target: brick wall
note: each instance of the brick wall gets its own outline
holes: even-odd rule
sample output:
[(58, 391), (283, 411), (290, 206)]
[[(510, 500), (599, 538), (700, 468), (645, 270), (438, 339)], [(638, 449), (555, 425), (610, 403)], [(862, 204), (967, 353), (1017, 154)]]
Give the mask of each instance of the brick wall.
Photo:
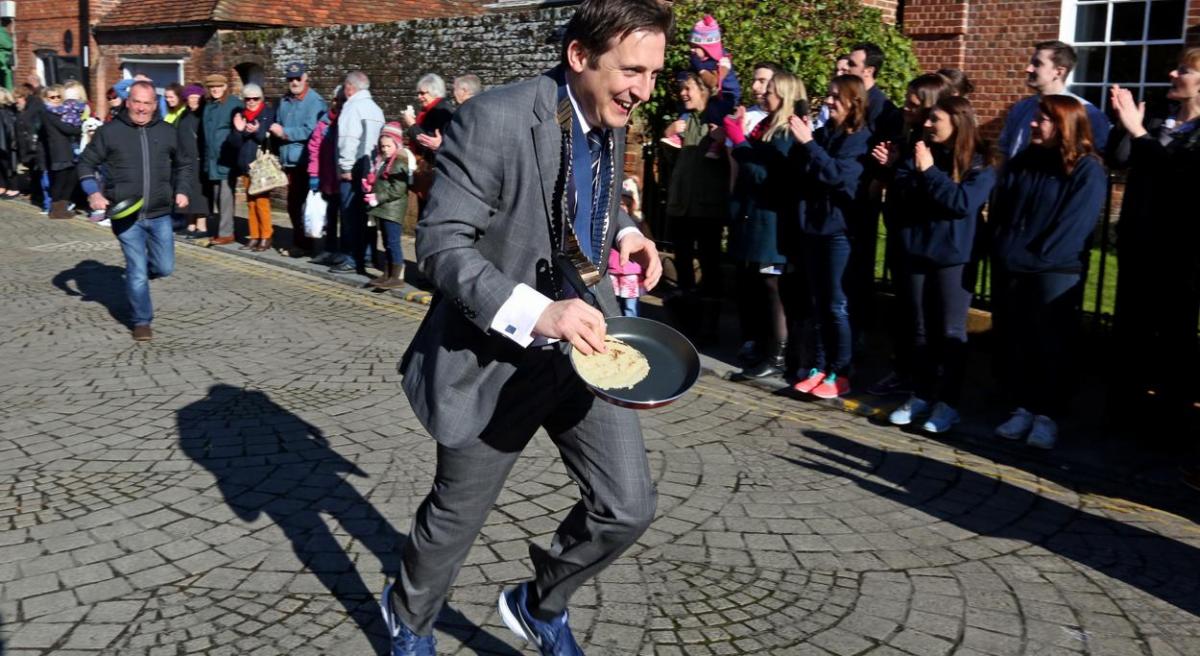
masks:
[[(183, 59), (185, 83), (202, 81), (204, 75), (219, 72), (232, 76), (232, 71), (225, 69), (220, 53), (217, 32), (214, 28), (202, 28), (198, 27), (156, 31), (102, 31), (96, 36), (100, 53), (92, 63), (92, 86), (94, 90), (93, 98), (100, 98), (107, 89), (122, 78), (121, 63), (124, 58), (150, 55)], [(94, 103), (98, 112), (105, 115), (107, 108), (101, 103)]]
[(1188, 18), (1187, 41), (1190, 46), (1200, 46), (1200, 0), (1193, 0), (1189, 3)]
[(371, 93), (390, 120), (396, 119), (407, 104), (417, 105), (415, 87), (420, 76), (433, 71), (446, 79), (448, 85), (456, 74), (473, 73), (481, 77), (486, 88), (537, 74), (557, 64), (561, 29), (574, 11), (573, 6), (517, 12), (503, 12), (477, 16), (320, 28), (294, 28), (221, 34), (220, 50), (228, 68), (247, 62), (261, 66), (266, 73), (267, 96), (278, 96), (286, 91), (282, 70), (288, 61), (306, 61), (313, 86), (327, 96), (349, 70), (361, 69), (371, 77)]
[(864, 6), (880, 9), (883, 15), (884, 22), (891, 24), (896, 24), (897, 16), (898, 0), (861, 0)]
[(1061, 0), (910, 0), (905, 4), (903, 31), (913, 39), (916, 55), (923, 68), (930, 71), (943, 67), (956, 67), (964, 69), (976, 86), (972, 101), (988, 136), (994, 138), (998, 136), (1006, 108), (1028, 93), (1023, 70), (1030, 56), (1032, 43), (1058, 38)]
[[(17, 60), (17, 65), (14, 76), (14, 84), (24, 83), (28, 75), (36, 70), (36, 59), (34, 52), (38, 50), (52, 50), (61, 55), (81, 56), (78, 4), (64, 0), (20, 0), (16, 5), (16, 18), (9, 28), (14, 37)], [(68, 32), (71, 48), (65, 49)]]
[[(312, 85), (327, 98), (349, 70), (361, 69), (371, 77), (371, 92), (389, 120), (396, 120), (406, 105), (418, 106), (415, 91), (417, 80), (427, 72), (438, 73), (450, 84), (455, 76), (467, 73), (478, 74), (487, 88), (536, 75), (558, 64), (562, 30), (576, 8), (569, 6), (489, 13), (485, 15), (323, 28), (300, 28), (220, 33), (219, 49), (227, 70), (246, 63), (257, 64), (266, 72), (265, 91), (269, 97), (282, 95), (286, 90), (282, 70), (288, 61), (306, 61)], [(643, 163), (638, 134), (631, 134), (626, 154), (625, 171), (641, 176)]]
[[(1031, 46), (1038, 41), (1057, 39), (1060, 32), (1061, 0), (909, 0), (905, 5), (903, 30), (913, 41), (918, 59), (925, 70), (934, 70), (943, 66), (955, 66), (965, 70), (977, 87), (972, 101), (983, 123), (986, 135), (993, 138), (998, 137), (1004, 113), (1011, 104), (1029, 93), (1023, 71), (1031, 54)], [(1200, 0), (1192, 0), (1188, 10), (1188, 42), (1200, 46)]]

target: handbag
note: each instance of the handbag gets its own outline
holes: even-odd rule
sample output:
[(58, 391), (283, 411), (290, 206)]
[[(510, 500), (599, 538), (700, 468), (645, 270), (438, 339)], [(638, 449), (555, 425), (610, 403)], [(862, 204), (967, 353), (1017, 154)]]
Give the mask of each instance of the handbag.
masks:
[(323, 238), (326, 222), (327, 202), (319, 191), (309, 191), (304, 207), (304, 235), (311, 238)]
[(277, 157), (269, 152), (266, 148), (260, 148), (257, 157), (249, 166), (250, 185), (247, 191), (248, 195), (260, 195), (277, 188), (286, 187), (288, 183), (288, 179)]

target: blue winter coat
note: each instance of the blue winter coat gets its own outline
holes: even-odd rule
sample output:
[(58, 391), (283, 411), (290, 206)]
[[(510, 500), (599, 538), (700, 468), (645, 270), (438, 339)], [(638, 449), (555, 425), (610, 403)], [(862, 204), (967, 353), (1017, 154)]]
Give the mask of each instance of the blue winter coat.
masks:
[(1087, 242), (1097, 223), (1107, 189), (1107, 174), (1098, 158), (1082, 157), (1068, 176), (1063, 170), (1058, 150), (1035, 146), (1023, 150), (1007, 164), (989, 213), (989, 223), (994, 229), (992, 254), (997, 266), (1011, 272), (1037, 273), (1050, 272), (1077, 272), (1081, 270), (1081, 258)]
[(201, 121), (203, 129), (205, 149), (203, 156), (204, 173), (210, 181), (222, 180), (228, 177), (231, 165), (236, 163), (234, 157), (226, 145), (227, 138), (232, 129), (232, 117), (234, 112), (242, 108), (241, 100), (235, 97), (228, 96), (219, 103), (209, 101), (204, 105)]
[(319, 118), (327, 110), (327, 105), (323, 98), (314, 90), (310, 88), (300, 100), (289, 94), (281, 98), (276, 109), (276, 122), (283, 126), (284, 136), (280, 140), (279, 156), (281, 164), (285, 167), (304, 166), (308, 161), (307, 143), (310, 138)]
[(912, 260), (941, 267), (960, 265), (971, 261), (979, 212), (988, 199), (996, 180), (996, 171), (977, 156), (971, 169), (956, 183), (951, 176), (953, 165), (952, 153), (934, 145), (934, 165), (922, 173), (911, 158), (899, 164), (888, 192), (890, 209), (889, 235), (894, 230), (901, 251)]
[(732, 155), (739, 167), (733, 196), (730, 252), (736, 260), (743, 263), (768, 264), (784, 264), (787, 260), (785, 254), (796, 247), (792, 217), (796, 201), (796, 183), (790, 176), (792, 172), (788, 162), (788, 154), (795, 142), (790, 132), (784, 130), (769, 141), (748, 140), (733, 148)]
[(831, 236), (848, 233), (850, 218), (857, 215), (856, 196), (864, 169), (864, 159), (868, 156), (871, 134), (867, 127), (853, 133), (831, 130), (823, 126), (807, 144), (795, 144), (791, 153), (797, 175), (793, 183), (801, 187), (797, 214), (801, 233), (814, 236)]

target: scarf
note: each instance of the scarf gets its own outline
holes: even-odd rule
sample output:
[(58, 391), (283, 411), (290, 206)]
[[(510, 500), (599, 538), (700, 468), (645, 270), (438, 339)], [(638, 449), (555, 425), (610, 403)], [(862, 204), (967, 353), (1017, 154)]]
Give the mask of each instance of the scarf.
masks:
[(371, 193), (376, 182), (380, 178), (385, 179), (389, 178), (394, 164), (402, 152), (398, 149), (396, 153), (386, 160), (380, 155), (376, 155), (371, 169), (363, 180), (362, 185), (365, 193)]
[(261, 102), (256, 110), (250, 110), (243, 107), (242, 111), (243, 118), (248, 122), (252, 122), (255, 121), (265, 108), (267, 103)]
[(415, 120), (417, 125), (424, 126), (424, 120), (428, 113), (438, 104), (442, 101), (442, 98), (436, 98), (422, 108), (421, 112), (417, 115)]

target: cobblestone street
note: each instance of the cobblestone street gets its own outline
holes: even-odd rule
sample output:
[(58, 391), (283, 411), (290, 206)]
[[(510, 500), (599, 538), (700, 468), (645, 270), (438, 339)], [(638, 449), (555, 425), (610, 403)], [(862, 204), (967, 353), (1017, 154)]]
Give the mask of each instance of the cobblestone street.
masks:
[[(5, 656), (375, 654), (387, 649), (375, 597), (394, 572), (410, 519), (432, 480), (434, 447), (401, 394), (396, 366), (426, 307), (211, 250), (179, 245), (175, 275), (153, 282), (155, 340), (131, 342), (122, 282), (123, 260), (111, 231), (79, 221), (52, 221), (10, 201), (0, 208), (0, 653)], [(1137, 489), (1112, 490), (1085, 475), (880, 426), (858, 416), (707, 376), (681, 402), (641, 416), (659, 495), (659, 517), (637, 546), (574, 597), (570, 621), (589, 654), (990, 655), (1199, 656), (1200, 644), (1200, 510), (1168, 512)], [(494, 606), (502, 587), (529, 577), (528, 544), (544, 544), (578, 493), (544, 434), (526, 450), (460, 575), (437, 627), (440, 654), (528, 654), (504, 627)]]

